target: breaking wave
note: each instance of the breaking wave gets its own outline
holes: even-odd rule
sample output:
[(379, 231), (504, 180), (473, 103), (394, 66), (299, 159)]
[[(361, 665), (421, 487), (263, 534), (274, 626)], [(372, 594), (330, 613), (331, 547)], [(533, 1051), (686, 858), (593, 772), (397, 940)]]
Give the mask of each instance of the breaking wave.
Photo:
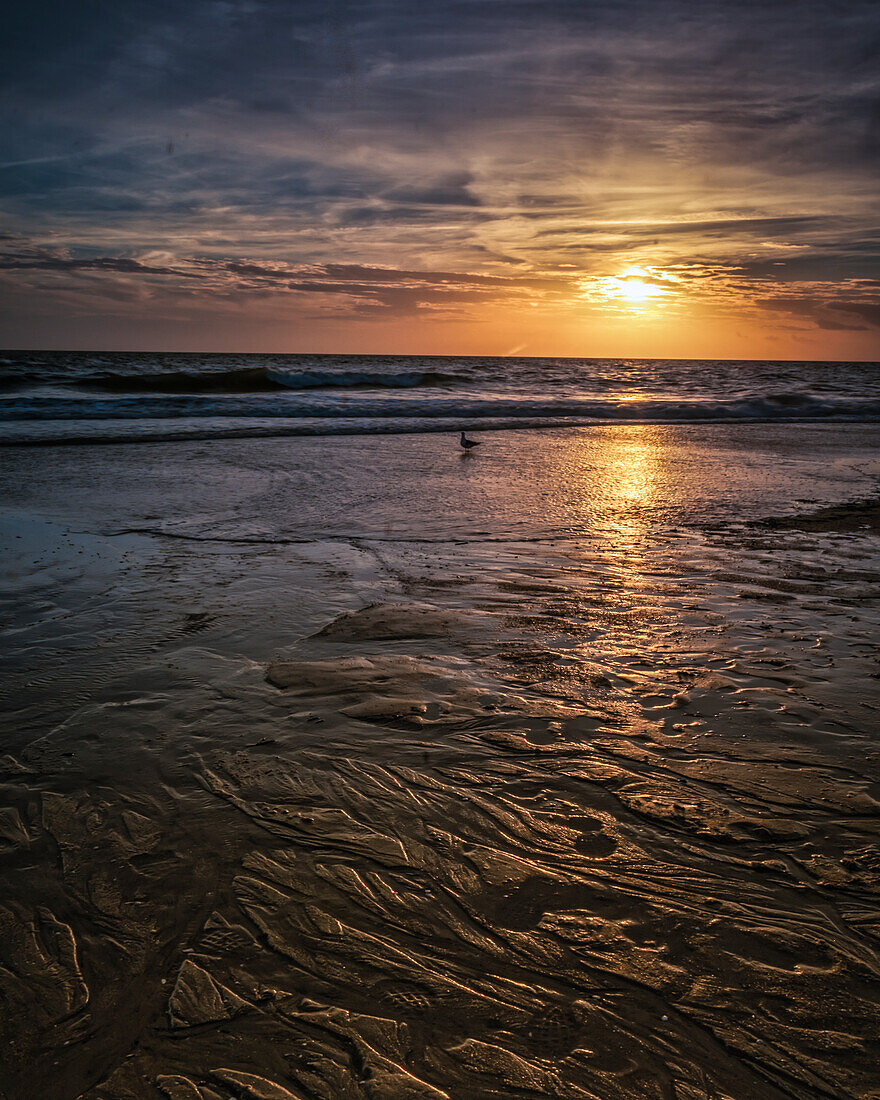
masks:
[[(418, 387), (437, 387), (467, 384), (467, 375), (438, 371), (312, 370), (293, 370), (264, 366), (253, 366), (219, 370), (203, 370), (185, 369), (152, 371), (140, 373), (96, 370), (53, 382), (57, 384), (113, 393), (212, 393), (223, 394), (273, 392), (280, 390), (339, 389), (406, 389)], [(43, 373), (26, 370), (0, 377), (2, 388), (18, 389), (30, 383), (47, 381)]]
[(41, 395), (17, 396), (0, 400), (0, 420), (63, 420), (249, 417), (272, 419), (329, 418), (431, 419), (435, 417), (463, 419), (494, 417), (513, 418), (586, 418), (591, 420), (666, 423), (702, 421), (764, 421), (814, 419), (880, 420), (880, 399), (855, 400), (786, 393), (725, 400), (705, 398), (624, 400), (595, 397), (549, 399), (545, 396), (461, 395), (421, 397), (405, 394), (382, 397), (362, 396), (274, 395), (270, 397), (241, 395), (197, 396), (121, 396), (117, 398)]
[(137, 353), (11, 352), (0, 359), (0, 443), (150, 440), (284, 435), (406, 433), (511, 428), (544, 428), (611, 423), (679, 424), (765, 422), (880, 422), (880, 364), (646, 360), (583, 360), (325, 355), (224, 355), (184, 353)]
[(722, 402), (697, 401), (663, 402), (558, 401), (450, 398), (429, 400), (316, 399), (313, 395), (291, 401), (231, 398), (226, 401), (194, 398), (137, 399), (90, 401), (44, 399), (14, 413), (0, 400), (0, 446), (78, 442), (111, 443), (285, 436), (422, 433), (580, 427), (605, 423), (654, 424), (880, 421), (880, 402), (839, 402), (785, 398)]

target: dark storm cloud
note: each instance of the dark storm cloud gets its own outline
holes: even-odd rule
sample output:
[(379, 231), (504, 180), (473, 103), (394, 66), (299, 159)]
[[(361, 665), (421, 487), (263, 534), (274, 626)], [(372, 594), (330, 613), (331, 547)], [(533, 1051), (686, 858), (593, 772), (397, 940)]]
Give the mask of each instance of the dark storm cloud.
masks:
[(709, 236), (718, 235), (725, 237), (745, 235), (764, 237), (775, 237), (829, 230), (833, 231), (839, 227), (852, 226), (852, 220), (836, 216), (793, 216), (699, 220), (633, 226), (630, 222), (590, 227), (571, 225), (564, 227), (539, 231), (536, 236), (563, 236), (575, 233), (583, 234), (616, 232), (629, 235), (637, 234), (644, 238), (653, 239), (661, 237)]
[[(249, 128), (271, 143), (311, 135), (330, 143), (348, 140), (426, 145), (468, 126), (526, 121), (538, 148), (543, 134), (600, 153), (619, 138), (637, 137), (650, 147), (680, 154), (688, 132), (729, 160), (747, 146), (786, 172), (809, 160), (826, 164), (831, 147), (857, 165), (878, 151), (878, 91), (870, 44), (877, 36), (876, 16), (868, 4), (680, 2), (549, 3), (350, 3), (342, 5), (274, 0), (226, 0), (183, 5), (122, 2), (118, 4), (19, 5), (5, 41), (4, 76), (13, 143), (31, 152), (75, 134), (86, 144), (135, 140), (142, 129), (173, 129), (178, 142), (208, 143), (213, 152)], [(453, 165), (445, 183), (393, 181), (398, 190), (474, 202), (467, 168)]]
[[(271, 267), (259, 264), (231, 261), (219, 266), (229, 272), (261, 281), (288, 285), (292, 277), (301, 279), (304, 275), (322, 280), (325, 285), (328, 279), (343, 289), (353, 284), (367, 282), (373, 285), (389, 285), (407, 283), (436, 287), (469, 285), (487, 287), (516, 287), (522, 285), (523, 280), (504, 276), (441, 271), (404, 270), (354, 264), (329, 263), (308, 268), (295, 268), (280, 265)], [(560, 285), (562, 280), (539, 276), (528, 281), (531, 287)], [(218, 270), (218, 265), (209, 263), (208, 267)]]
[[(48, 252), (41, 260), (7, 259), (6, 271), (51, 271), (55, 280), (87, 274), (166, 278), (241, 292), (284, 282), (310, 283), (296, 265), (323, 265), (323, 294), (346, 281), (326, 265), (333, 257), (400, 273), (400, 281), (367, 277), (363, 285), (382, 286), (390, 309), (430, 286), (403, 287), (404, 274), (504, 263), (532, 270), (516, 286), (536, 286), (564, 260), (603, 276), (651, 256), (658, 265), (723, 263), (766, 302), (765, 281), (788, 284), (875, 277), (880, 273), (876, 180), (880, 150), (880, 22), (874, 2), (682, 0), (445, 0), (427, 6), (410, 0), (200, 0), (184, 5), (166, 0), (84, 1), (71, 5), (37, 0), (9, 10), (0, 52), (0, 103), (4, 158), (0, 165), (0, 220), (7, 231), (27, 235)], [(871, 324), (870, 300), (843, 312), (801, 311), (819, 323)], [(478, 283), (454, 279), (461, 294), (478, 294)]]
[(176, 268), (149, 265), (129, 258), (121, 257), (72, 258), (37, 252), (31, 253), (24, 252), (0, 255), (0, 270), (14, 271), (35, 270), (44, 270), (60, 272), (83, 271), (93, 271), (105, 273), (113, 272), (131, 275), (169, 275), (185, 279), (199, 278), (196, 274)]
[(793, 283), (806, 282), (827, 279), (869, 279), (880, 273), (880, 241), (847, 242), (845, 249), (839, 246), (845, 242), (833, 242), (824, 248), (814, 246), (805, 255), (795, 255), (782, 260), (751, 260), (743, 262), (741, 266), (743, 273), (751, 277)]

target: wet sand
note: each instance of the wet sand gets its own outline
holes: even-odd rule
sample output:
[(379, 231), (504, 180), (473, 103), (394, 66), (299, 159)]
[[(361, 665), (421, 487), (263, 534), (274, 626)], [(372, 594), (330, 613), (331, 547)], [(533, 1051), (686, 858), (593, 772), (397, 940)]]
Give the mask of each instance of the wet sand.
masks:
[(0, 750), (0, 987), (3, 1097), (339, 1098), (344, 1097), (800, 1098), (880, 1096), (880, 959), (879, 552), (872, 494), (880, 464), (875, 431), (708, 428), (497, 434), (465, 461), (443, 439), (218, 442), (207, 446), (20, 450), (0, 456), (10, 509), (3, 536), (3, 738)]
[(854, 533), (868, 531), (875, 534), (880, 532), (880, 500), (877, 497), (841, 505), (822, 508), (803, 514), (787, 516), (774, 516), (758, 521), (757, 525), (770, 529), (796, 529), (806, 531), (832, 533)]

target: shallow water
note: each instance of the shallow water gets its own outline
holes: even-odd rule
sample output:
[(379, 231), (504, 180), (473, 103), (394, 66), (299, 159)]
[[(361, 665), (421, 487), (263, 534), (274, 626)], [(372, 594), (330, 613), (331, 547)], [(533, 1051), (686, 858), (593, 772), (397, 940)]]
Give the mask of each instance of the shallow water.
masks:
[(462, 459), (446, 437), (336, 438), (5, 451), (1, 459), (9, 506), (0, 589), (4, 651), (2, 976), (8, 1096), (215, 1097), (868, 1097), (876, 1087), (880, 943), (878, 534), (869, 509), (843, 509), (835, 530), (761, 526), (762, 516), (795, 515), (873, 495), (880, 462), (875, 428), (701, 425), (486, 434), (482, 451)]

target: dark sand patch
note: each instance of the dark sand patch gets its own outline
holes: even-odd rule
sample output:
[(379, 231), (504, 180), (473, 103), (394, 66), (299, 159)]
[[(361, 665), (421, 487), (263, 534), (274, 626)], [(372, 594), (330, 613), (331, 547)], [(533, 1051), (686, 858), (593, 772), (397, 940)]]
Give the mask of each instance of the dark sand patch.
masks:
[(485, 613), (469, 609), (457, 610), (414, 604), (375, 604), (353, 612), (345, 612), (317, 633), (315, 638), (351, 643), (369, 641), (400, 640), (426, 638), (449, 638), (485, 634), (493, 629), (493, 617)]
[(799, 530), (816, 533), (863, 534), (880, 534), (880, 498), (869, 498), (849, 503), (822, 508), (811, 512), (786, 516), (775, 516), (753, 521), (752, 526), (773, 530)]
[(437, 660), (414, 658), (400, 653), (367, 658), (350, 656), (313, 661), (280, 661), (269, 664), (266, 680), (292, 696), (311, 699), (311, 705), (322, 703), (334, 711), (362, 721), (423, 726), (438, 723), (459, 723), (483, 719), (489, 714), (520, 712), (524, 704), (523, 697), (481, 684), (471, 669), (469, 675), (462, 666), (452, 667)]

